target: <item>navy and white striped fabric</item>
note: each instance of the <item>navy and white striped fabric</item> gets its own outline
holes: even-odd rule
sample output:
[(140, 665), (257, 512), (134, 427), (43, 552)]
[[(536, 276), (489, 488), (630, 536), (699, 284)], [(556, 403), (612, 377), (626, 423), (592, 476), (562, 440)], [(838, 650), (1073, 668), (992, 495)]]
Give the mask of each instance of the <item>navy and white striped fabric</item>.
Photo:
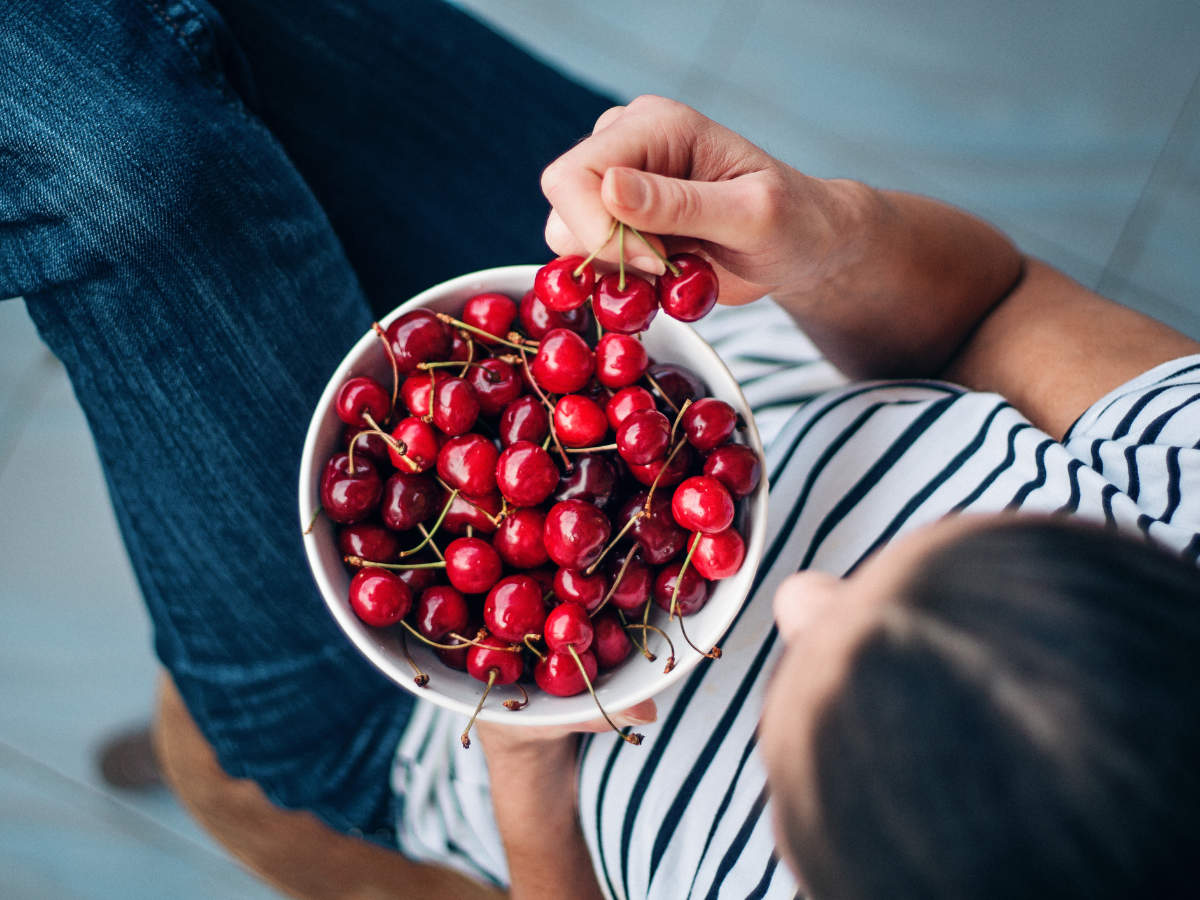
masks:
[[(658, 696), (659, 722), (643, 729), (646, 740), (637, 748), (608, 735), (589, 736), (582, 745), (579, 793), (582, 825), (601, 885), (614, 898), (793, 898), (795, 879), (774, 854), (766, 784), (755, 733), (765, 682), (781, 649), (771, 616), (771, 595), (781, 580), (801, 567), (846, 574), (892, 537), (955, 512), (1065, 511), (1149, 536), (1195, 561), (1200, 554), (1200, 355), (1162, 365), (1119, 388), (1086, 411), (1062, 443), (1041, 432), (1000, 397), (928, 380), (847, 385), (776, 307), (761, 304), (712, 316), (701, 327), (741, 381), (763, 433), (771, 491), (767, 550), (749, 601), (723, 642), (722, 660), (703, 663), (669, 693)], [(506, 880), (504, 854), (492, 820), (483, 755), (458, 749), (459, 718), (421, 703), (398, 750), (393, 787), (401, 800), (400, 849), (415, 858), (441, 862), (502, 885)]]

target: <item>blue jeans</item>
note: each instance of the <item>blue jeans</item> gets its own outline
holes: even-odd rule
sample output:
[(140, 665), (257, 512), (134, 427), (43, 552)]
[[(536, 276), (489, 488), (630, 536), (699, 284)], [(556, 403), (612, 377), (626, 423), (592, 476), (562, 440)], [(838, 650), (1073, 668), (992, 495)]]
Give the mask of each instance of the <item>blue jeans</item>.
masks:
[(23, 296), (43, 338), (65, 364), (92, 429), (121, 529), (155, 627), (156, 650), (229, 774), (256, 779), (279, 805), (311, 809), (336, 828), (391, 844), (394, 812), (388, 781), (394, 750), (412, 703), (411, 696), (383, 679), (341, 635), (314, 588), (303, 556), (294, 499), (298, 458), (312, 408), (335, 363), (378, 314), (432, 283), (480, 267), (545, 259), (540, 169), (589, 129), (610, 101), (560, 76), (454, 8), (429, 0), (212, 0), (15, 0), (0, 6), (0, 297)]

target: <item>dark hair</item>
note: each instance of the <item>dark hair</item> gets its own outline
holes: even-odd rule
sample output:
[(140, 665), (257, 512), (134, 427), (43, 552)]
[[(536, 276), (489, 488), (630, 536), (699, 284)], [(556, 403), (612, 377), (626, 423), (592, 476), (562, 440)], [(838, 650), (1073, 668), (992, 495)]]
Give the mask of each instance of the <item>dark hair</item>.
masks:
[(790, 791), (778, 798), (788, 849), (816, 900), (926, 900), (1029, 897), (1079, 898), (1196, 896), (1200, 889), (1200, 577), (1195, 568), (1140, 540), (1061, 520), (1019, 519), (970, 530), (929, 554), (898, 597), (855, 648), (844, 682), (818, 713), (811, 736), (812, 795), (801, 805)]

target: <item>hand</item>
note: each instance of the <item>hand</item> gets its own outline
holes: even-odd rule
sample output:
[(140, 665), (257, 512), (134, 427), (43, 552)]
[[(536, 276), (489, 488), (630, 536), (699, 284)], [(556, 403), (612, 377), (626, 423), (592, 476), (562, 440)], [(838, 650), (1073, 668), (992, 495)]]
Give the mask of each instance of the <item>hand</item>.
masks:
[[(553, 207), (546, 228), (546, 242), (557, 254), (588, 254), (603, 245), (599, 258), (612, 262), (618, 260), (618, 241), (607, 237), (614, 218), (637, 229), (669, 252), (699, 251), (713, 262), (721, 282), (721, 303), (742, 305), (767, 293), (807, 293), (833, 273), (854, 232), (846, 182), (830, 182), (808, 177), (685, 105), (659, 97), (643, 95), (624, 107), (611, 108), (598, 119), (593, 134), (552, 163), (542, 175), (542, 189)], [(664, 267), (636, 239), (626, 234), (626, 260), (636, 268), (660, 275)]]

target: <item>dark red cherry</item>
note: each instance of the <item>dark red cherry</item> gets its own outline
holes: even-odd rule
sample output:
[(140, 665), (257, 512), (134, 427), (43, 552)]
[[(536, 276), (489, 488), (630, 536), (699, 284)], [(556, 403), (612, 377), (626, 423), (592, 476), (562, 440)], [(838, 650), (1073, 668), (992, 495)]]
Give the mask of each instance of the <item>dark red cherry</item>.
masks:
[(468, 527), (481, 534), (492, 534), (497, 528), (496, 518), (502, 507), (502, 501), (498, 491), (480, 496), (468, 496), (462, 493), (456, 495), (450, 504), (442, 524), (442, 529), (452, 534), (459, 535), (466, 534)]
[[(651, 502), (649, 516), (639, 518), (629, 532), (639, 545), (643, 559), (651, 565), (659, 565), (671, 559), (683, 548), (687, 534), (672, 517), (670, 500), (657, 490)], [(623, 527), (630, 517), (642, 509), (646, 499), (647, 491), (640, 491), (628, 500), (622, 507), (614, 524)]]
[(545, 564), (549, 558), (543, 543), (543, 532), (545, 515), (541, 510), (531, 507), (525, 507), (511, 511), (500, 524), (492, 540), (493, 545), (504, 561), (511, 567), (521, 569), (530, 569)]
[(475, 645), (471, 646), (467, 652), (466, 669), (471, 676), (482, 682), (488, 682), (491, 670), (496, 670), (495, 684), (509, 684), (517, 681), (524, 672), (524, 661), (518, 649), (511, 644), (493, 635), (486, 635)]
[(674, 405), (674, 408), (661, 399), (656, 389), (650, 389), (660, 404), (660, 409), (670, 416), (674, 416), (677, 409), (681, 408), (686, 400), (695, 400), (708, 395), (707, 390), (702, 381), (689, 369), (680, 365), (668, 363), (658, 363), (648, 366), (647, 373), (662, 390)]
[[(452, 645), (453, 649), (436, 648), (434, 651), (439, 658), (447, 667), (460, 671), (467, 671), (467, 654), (472, 645), (461, 634), (458, 639), (447, 635), (441, 639), (440, 643)], [(468, 630), (473, 631), (478, 629), (472, 629), (468, 625)]]
[[(690, 567), (684, 571), (676, 602), (675, 612), (682, 615), (689, 615), (698, 611), (704, 606), (708, 599), (710, 583), (700, 576), (694, 568)], [(672, 595), (682, 566), (682, 561), (676, 561), (663, 566), (656, 575), (653, 590), (654, 602), (664, 610), (670, 612)]]
[(452, 330), (451, 346), (447, 359), (449, 361), (464, 362), (472, 357), (471, 342), (462, 330), (456, 328)]
[(436, 463), (439, 447), (437, 436), (432, 426), (416, 417), (410, 417), (400, 420), (390, 435), (404, 447), (403, 455), (399, 454), (393, 449), (389, 448), (389, 456), (393, 465), (400, 471), (411, 474), (430, 470)]
[(737, 414), (733, 407), (723, 401), (711, 397), (698, 399), (682, 414), (681, 426), (690, 444), (702, 453), (706, 452), (729, 441), (737, 424)]
[(349, 592), (349, 602), (356, 615), (366, 624), (376, 627), (386, 627), (396, 624), (408, 613), (412, 603), (411, 591), (405, 583), (389, 570), (371, 567), (366, 567), (359, 570), (351, 581)]
[(480, 405), (474, 390), (466, 380), (451, 376), (436, 385), (433, 392), (432, 421), (445, 435), (454, 436), (465, 434), (474, 426), (480, 411)]
[(488, 593), (483, 609), (484, 626), (494, 635), (508, 641), (521, 642), (528, 635), (540, 634), (546, 617), (546, 610), (542, 600), (542, 591), (539, 583), (527, 574), (509, 575), (497, 582)]
[(583, 606), (573, 602), (564, 602), (553, 608), (545, 617), (543, 628), (543, 638), (550, 651), (559, 650), (571, 646), (580, 653), (590, 648), (593, 637), (593, 627), (587, 611)]
[(652, 410), (656, 408), (653, 397), (646, 389), (636, 386), (629, 386), (618, 391), (608, 400), (605, 413), (614, 432), (631, 413), (641, 410)]
[(425, 590), (419, 595), (414, 614), (416, 628), (424, 636), (434, 641), (441, 641), (452, 632), (465, 636), (469, 623), (469, 609), (463, 593), (448, 585), (435, 585)]
[(514, 506), (537, 506), (549, 496), (559, 481), (558, 470), (548, 452), (538, 445), (523, 441), (512, 444), (500, 453), (496, 466), (496, 483), (503, 496)]
[(607, 333), (599, 340), (595, 348), (596, 360), (596, 378), (603, 386), (614, 389), (622, 388), (633, 384), (641, 378), (648, 366), (648, 356), (642, 343), (636, 338), (629, 335), (617, 333)]
[(555, 596), (561, 601), (577, 605), (589, 612), (598, 608), (603, 599), (608, 587), (608, 579), (601, 570), (586, 576), (582, 570), (561, 568), (556, 571), (553, 586)]
[[(511, 329), (517, 315), (518, 304), (507, 296), (497, 293), (482, 293), (468, 299), (463, 309), (461, 317), (462, 321), (498, 338), (504, 338)], [(487, 345), (493, 345), (496, 341), (476, 334), (473, 338)]]
[(396, 531), (407, 531), (426, 521), (440, 510), (441, 505), (439, 501), (440, 489), (432, 479), (423, 475), (414, 475), (399, 471), (392, 474), (384, 484), (380, 506), (380, 512), (385, 525)]
[(640, 483), (649, 486), (657, 480), (660, 488), (666, 488), (680, 483), (690, 472), (694, 456), (690, 448), (686, 443), (671, 459), (669, 464), (664, 457), (645, 464), (627, 464), (631, 473)]
[(342, 443), (348, 452), (352, 441), (354, 445), (354, 457), (356, 461), (364, 456), (369, 457), (372, 461), (390, 464), (387, 444), (379, 433), (349, 427), (343, 431)]
[(614, 613), (604, 610), (592, 619), (593, 639), (591, 650), (595, 654), (600, 670), (612, 669), (626, 659), (632, 650), (632, 641)]
[(692, 535), (688, 542), (689, 549), (694, 546), (692, 553), (692, 565), (700, 575), (711, 581), (718, 580), (732, 576), (740, 569), (745, 556), (744, 542), (740, 534), (733, 528), (728, 528), (722, 531), (709, 534), (699, 533)]
[(503, 410), (498, 428), (500, 440), (504, 448), (521, 441), (539, 444), (549, 435), (549, 417), (545, 407), (537, 396), (525, 395), (513, 401)]
[(563, 697), (576, 695), (586, 690), (587, 684), (580, 669), (580, 662), (589, 680), (594, 679), (598, 671), (596, 658), (590, 650), (578, 654), (579, 662), (566, 650), (557, 650), (550, 653), (534, 667), (534, 680), (543, 691), (551, 695)]
[(625, 567), (624, 574), (619, 574), (624, 560), (618, 558), (611, 561), (608, 565), (609, 578), (614, 580), (619, 577), (609, 602), (617, 608), (627, 612), (641, 610), (651, 596), (654, 574), (650, 567), (638, 559), (633, 559)]
[(461, 537), (451, 541), (444, 551), (447, 578), (454, 587), (465, 594), (485, 593), (499, 580), (502, 573), (502, 563), (500, 557), (490, 543), (475, 537)]
[(366, 413), (378, 424), (385, 421), (390, 411), (391, 403), (390, 395), (375, 379), (365, 376), (358, 376), (349, 379), (341, 385), (337, 393), (334, 406), (337, 415), (345, 424), (361, 427), (368, 427)]
[(553, 329), (564, 328), (579, 333), (584, 333), (591, 322), (591, 316), (586, 305), (567, 312), (555, 312), (547, 308), (530, 289), (524, 296), (520, 304), (518, 316), (521, 328), (529, 338), (539, 341)]
[(479, 497), (496, 492), (495, 468), (499, 452), (491, 441), (479, 434), (471, 433), (449, 438), (439, 451), (437, 469), (439, 476), (452, 487), (472, 497)]
[(522, 381), (513, 366), (503, 360), (495, 359), (486, 359), (468, 369), (467, 379), (477, 395), (480, 410), (486, 415), (493, 416), (498, 415), (511, 403), (521, 395), (523, 388)]
[(609, 539), (611, 531), (609, 519), (601, 510), (589, 503), (579, 500), (569, 500), (555, 503), (547, 514), (543, 532), (543, 539), (550, 558), (562, 568), (586, 569), (598, 559)]
[(558, 258), (542, 266), (536, 273), (533, 290), (538, 299), (550, 310), (556, 312), (565, 312), (582, 306), (591, 294), (595, 285), (595, 274), (590, 263), (584, 265), (584, 257), (572, 255)]
[(554, 494), (554, 501), (576, 499), (583, 500), (602, 508), (607, 505), (612, 496), (617, 484), (617, 473), (615, 467), (606, 454), (602, 453), (577, 454), (573, 459), (574, 467), (569, 471), (562, 474)]
[(592, 377), (594, 370), (594, 353), (577, 333), (560, 328), (549, 332), (541, 341), (530, 368), (533, 376), (544, 391), (559, 394), (573, 393), (583, 388)]
[(608, 428), (608, 422), (603, 409), (594, 401), (580, 394), (566, 394), (559, 399), (554, 409), (554, 426), (559, 439), (566, 447), (591, 447), (600, 444)]
[(350, 472), (350, 461), (347, 453), (335, 453), (327, 462), (322, 472), (319, 487), (319, 498), (322, 509), (326, 516), (335, 522), (345, 524), (360, 521), (372, 513), (379, 502), (383, 485), (377, 467), (368, 458), (355, 458), (354, 471)]
[(672, 496), (672, 513), (677, 523), (685, 529), (707, 533), (723, 531), (731, 525), (734, 513), (734, 502), (729, 492), (720, 481), (710, 476), (701, 475), (688, 478), (678, 485)]
[(609, 273), (600, 278), (595, 287), (593, 309), (597, 320), (604, 330), (626, 334), (632, 334), (644, 331), (648, 328), (659, 308), (654, 286), (647, 280), (636, 275), (626, 274), (624, 287), (620, 287), (620, 277), (618, 273)]
[(671, 425), (666, 416), (656, 410), (640, 410), (626, 417), (616, 432), (617, 451), (625, 462), (640, 465), (644, 465), (665, 457), (669, 446)]
[[(414, 597), (419, 597), (423, 591), (435, 585), (438, 579), (437, 569), (420, 569), (414, 568), (396, 571), (397, 576), (408, 586)], [(423, 558), (419, 556), (412, 558), (411, 562), (432, 562), (433, 558)]]
[(400, 549), (400, 545), (394, 533), (381, 525), (365, 523), (347, 525), (340, 529), (338, 535), (338, 545), (342, 556), (355, 556), (369, 561), (380, 562), (390, 562), (395, 559)]
[(417, 309), (402, 315), (389, 326), (386, 331), (400, 375), (412, 374), (419, 363), (447, 359), (451, 347), (452, 333), (449, 327), (437, 319), (433, 312), (423, 309)]
[(749, 447), (738, 444), (727, 444), (711, 451), (704, 462), (703, 473), (720, 481), (730, 492), (734, 498), (746, 497), (756, 489), (761, 478), (762, 466), (760, 459)]
[(718, 278), (711, 264), (697, 255), (686, 253), (671, 255), (670, 260), (680, 272), (677, 276), (668, 269), (657, 281), (657, 300), (668, 315), (685, 322), (695, 322), (710, 312), (717, 302), (719, 286)]

